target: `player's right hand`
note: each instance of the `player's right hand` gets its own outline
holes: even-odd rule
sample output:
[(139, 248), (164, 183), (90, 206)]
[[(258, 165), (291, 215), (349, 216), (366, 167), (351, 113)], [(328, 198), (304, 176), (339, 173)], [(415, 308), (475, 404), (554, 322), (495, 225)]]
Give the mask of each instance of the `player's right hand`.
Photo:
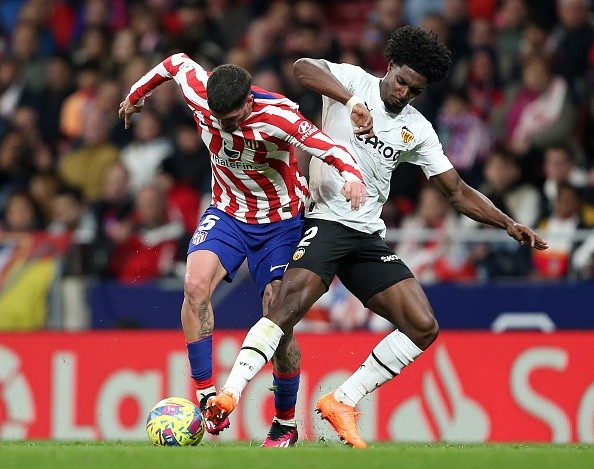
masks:
[(345, 197), (345, 199), (351, 203), (351, 209), (356, 211), (365, 204), (366, 198), (366, 186), (362, 182), (356, 181), (352, 181), (348, 182), (345, 182), (341, 190), (341, 194)]
[(127, 97), (120, 105), (118, 114), (120, 118), (124, 120), (125, 129), (129, 129), (131, 122), (131, 116), (135, 113), (141, 112), (143, 107), (141, 106), (134, 106)]
[(354, 128), (354, 134), (362, 136), (368, 138), (374, 136), (373, 127), (373, 118), (370, 111), (364, 104), (358, 103), (353, 106), (350, 117), (351, 117), (351, 121)]

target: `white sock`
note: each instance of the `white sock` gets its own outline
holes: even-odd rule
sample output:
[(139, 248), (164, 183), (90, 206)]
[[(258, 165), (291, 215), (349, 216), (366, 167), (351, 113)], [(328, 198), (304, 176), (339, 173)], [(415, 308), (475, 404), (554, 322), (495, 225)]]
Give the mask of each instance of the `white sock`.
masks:
[(296, 427), (296, 421), (297, 420), (293, 419), (288, 420), (280, 419), (275, 416), (272, 421), (276, 421), (280, 424), (284, 426)]
[(201, 403), (202, 399), (212, 394), (216, 394), (216, 389), (215, 385), (205, 389), (197, 389), (196, 392), (197, 399), (199, 404)]
[(354, 407), (363, 397), (399, 374), (402, 369), (414, 361), (422, 352), (409, 338), (397, 329), (384, 338), (375, 348), (358, 370), (353, 373), (334, 393), (334, 397), (341, 402)]
[(223, 388), (226, 391), (232, 393), (237, 403), (245, 386), (271, 358), (276, 350), (283, 335), (282, 329), (273, 322), (268, 319), (263, 317), (251, 328), (245, 338), (240, 351), (236, 359), (229, 376)]

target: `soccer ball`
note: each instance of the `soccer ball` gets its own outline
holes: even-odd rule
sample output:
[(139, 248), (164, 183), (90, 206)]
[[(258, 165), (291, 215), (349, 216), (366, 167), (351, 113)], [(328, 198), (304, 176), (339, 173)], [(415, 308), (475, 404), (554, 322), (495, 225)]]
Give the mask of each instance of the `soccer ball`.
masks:
[(204, 422), (199, 407), (187, 399), (179, 397), (169, 397), (158, 402), (150, 411), (147, 418), (146, 429), (149, 440), (155, 445), (164, 446), (184, 446), (197, 445), (202, 440), (205, 430)]

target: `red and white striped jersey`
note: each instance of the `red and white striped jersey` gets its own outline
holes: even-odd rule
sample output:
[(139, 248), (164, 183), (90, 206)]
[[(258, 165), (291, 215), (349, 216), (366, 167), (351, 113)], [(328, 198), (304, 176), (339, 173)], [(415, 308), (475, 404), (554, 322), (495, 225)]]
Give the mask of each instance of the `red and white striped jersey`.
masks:
[(128, 97), (132, 105), (142, 105), (144, 98), (163, 82), (173, 79), (180, 86), (184, 99), (192, 111), (201, 136), (210, 151), (212, 171), (212, 205), (238, 220), (252, 224), (268, 223), (295, 217), (304, 207), (305, 199), (308, 194), (307, 184), (299, 169), (293, 146), (298, 147), (334, 167), (338, 171), (335, 177), (349, 181), (363, 181), (359, 168), (345, 148), (336, 144), (324, 133), (299, 113), (297, 104), (281, 95), (253, 87), (254, 104), (252, 112), (239, 128), (231, 133), (222, 130), (218, 121), (211, 113), (207, 105), (206, 88), (209, 73), (185, 54), (175, 54), (157, 65), (132, 86)]

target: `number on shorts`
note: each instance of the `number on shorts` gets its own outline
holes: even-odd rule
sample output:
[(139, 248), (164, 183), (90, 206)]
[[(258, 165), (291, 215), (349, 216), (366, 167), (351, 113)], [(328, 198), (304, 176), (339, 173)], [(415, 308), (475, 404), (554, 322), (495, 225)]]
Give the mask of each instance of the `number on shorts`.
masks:
[(303, 237), (298, 245), (298, 247), (303, 247), (308, 246), (311, 244), (308, 240), (316, 236), (318, 231), (318, 226), (314, 226), (305, 231), (305, 232)]
[(202, 221), (198, 227), (199, 232), (200, 231), (207, 231), (213, 228), (218, 220), (220, 220), (220, 217), (213, 215), (207, 215)]

